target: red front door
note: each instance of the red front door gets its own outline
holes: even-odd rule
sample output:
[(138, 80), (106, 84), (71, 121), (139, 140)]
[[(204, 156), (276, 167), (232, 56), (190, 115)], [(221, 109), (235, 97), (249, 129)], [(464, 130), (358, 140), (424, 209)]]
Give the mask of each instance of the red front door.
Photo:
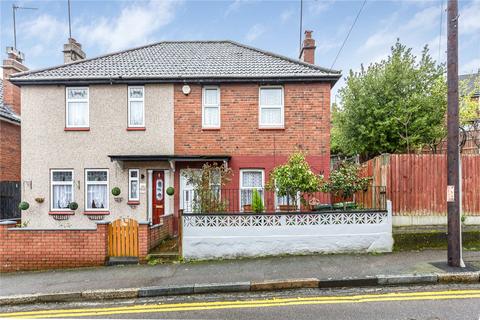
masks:
[(161, 216), (163, 216), (165, 212), (164, 203), (165, 203), (164, 198), (165, 191), (164, 190), (164, 171), (153, 171), (153, 187), (152, 189), (153, 193), (152, 198), (152, 202), (153, 224), (159, 224)]

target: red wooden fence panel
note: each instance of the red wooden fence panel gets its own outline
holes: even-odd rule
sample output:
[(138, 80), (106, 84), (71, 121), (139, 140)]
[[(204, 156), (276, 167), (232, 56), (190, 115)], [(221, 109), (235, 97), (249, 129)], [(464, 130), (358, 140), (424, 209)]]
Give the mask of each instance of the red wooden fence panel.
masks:
[[(392, 200), (393, 215), (445, 215), (447, 211), (446, 204), (446, 154), (393, 154), (391, 155), (383, 155), (370, 160), (363, 164), (362, 175), (372, 177), (372, 184), (378, 186), (386, 186), (387, 198)], [(480, 155), (468, 155), (462, 155), (462, 196), (463, 212), (472, 215), (480, 215)]]

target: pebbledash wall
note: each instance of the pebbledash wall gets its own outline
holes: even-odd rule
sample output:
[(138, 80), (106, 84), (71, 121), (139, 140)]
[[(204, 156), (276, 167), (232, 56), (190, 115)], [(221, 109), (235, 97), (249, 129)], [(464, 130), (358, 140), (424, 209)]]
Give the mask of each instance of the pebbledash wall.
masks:
[[(127, 85), (89, 85), (89, 131), (65, 131), (65, 85), (28, 85), (22, 87), (22, 199), (30, 203), (30, 208), (22, 213), (22, 222), (29, 228), (88, 228), (95, 227), (95, 221), (91, 221), (84, 213), (85, 181), (85, 169), (109, 169), (109, 194), (110, 214), (104, 217), (104, 221), (110, 221), (123, 217), (130, 217), (140, 221), (148, 221), (148, 205), (147, 192), (141, 190), (139, 206), (128, 206), (128, 168), (140, 168), (140, 174), (145, 177), (139, 183), (148, 185), (147, 169), (170, 169), (168, 162), (140, 163), (126, 163), (122, 165), (116, 162), (111, 162), (108, 155), (131, 154), (161, 154), (170, 155), (174, 153), (173, 112), (173, 85), (163, 84), (149, 84), (145, 86), (145, 131), (127, 131)], [(49, 215), (50, 207), (50, 169), (74, 169), (74, 200), (80, 205), (74, 215), (63, 221), (58, 221)], [(121, 187), (123, 202), (115, 202), (110, 190), (115, 186)], [(173, 185), (173, 175), (167, 170), (166, 185)], [(173, 213), (173, 198), (169, 197), (171, 203), (166, 204)], [(36, 202), (34, 198), (45, 198), (43, 203)]]
[(310, 212), (287, 214), (253, 214), (229, 215), (187, 214), (183, 215), (182, 254), (185, 259), (203, 259), (249, 257), (286, 254), (335, 253), (368, 252), (391, 252), (393, 248), (391, 202), (387, 201), (387, 211), (374, 211), (319, 213)]
[[(77, 229), (45, 229), (19, 228), (15, 227), (15, 222), (3, 221), (0, 225), (0, 272), (36, 270), (76, 267), (99, 266), (105, 264), (108, 257), (108, 222), (103, 221), (97, 222), (93, 228)], [(164, 239), (172, 234), (172, 216), (164, 218), (163, 225), (150, 226), (148, 222), (140, 223), (138, 231), (139, 260), (144, 263), (149, 250), (157, 245)]]

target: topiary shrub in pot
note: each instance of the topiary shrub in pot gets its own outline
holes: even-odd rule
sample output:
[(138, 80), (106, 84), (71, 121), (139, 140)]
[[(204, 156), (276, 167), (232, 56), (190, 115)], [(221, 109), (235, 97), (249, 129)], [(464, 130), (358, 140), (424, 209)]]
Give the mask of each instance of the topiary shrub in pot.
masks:
[(78, 203), (74, 202), (70, 202), (68, 206), (70, 210), (75, 211), (77, 208), (78, 210)]
[(173, 196), (174, 194), (174, 188), (170, 186), (170, 188), (169, 186), (166, 190), (166, 194), (170, 196)]
[(29, 203), (25, 201), (23, 201), (19, 203), (18, 208), (23, 211), (27, 210), (29, 207)]
[(253, 190), (252, 199), (252, 205), (251, 205), (253, 213), (261, 213), (265, 210), (262, 198), (259, 193), (257, 189), (255, 189)]
[(113, 187), (111, 191), (113, 196), (119, 196), (121, 193), (121, 189), (118, 187)]

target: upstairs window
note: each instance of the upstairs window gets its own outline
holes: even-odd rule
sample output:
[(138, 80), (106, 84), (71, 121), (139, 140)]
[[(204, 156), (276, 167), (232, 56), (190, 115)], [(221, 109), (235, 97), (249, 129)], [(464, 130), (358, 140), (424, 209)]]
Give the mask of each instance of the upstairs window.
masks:
[(203, 88), (202, 116), (202, 128), (220, 128), (220, 91), (219, 87), (212, 86), (208, 86)]
[(283, 87), (261, 87), (259, 95), (259, 128), (284, 128), (284, 106)]
[(69, 205), (73, 200), (74, 192), (73, 183), (73, 170), (51, 170), (51, 209), (53, 211), (59, 211), (70, 210)]
[(89, 88), (85, 87), (66, 87), (66, 128), (89, 128)]
[(86, 177), (86, 181), (85, 185), (86, 191), (86, 202), (85, 206), (86, 210), (91, 211), (107, 211), (109, 208), (108, 176), (108, 170), (104, 169), (88, 169), (85, 171)]
[(133, 128), (145, 127), (144, 99), (144, 86), (128, 86), (128, 127)]
[(139, 201), (139, 169), (129, 169), (129, 201)]

